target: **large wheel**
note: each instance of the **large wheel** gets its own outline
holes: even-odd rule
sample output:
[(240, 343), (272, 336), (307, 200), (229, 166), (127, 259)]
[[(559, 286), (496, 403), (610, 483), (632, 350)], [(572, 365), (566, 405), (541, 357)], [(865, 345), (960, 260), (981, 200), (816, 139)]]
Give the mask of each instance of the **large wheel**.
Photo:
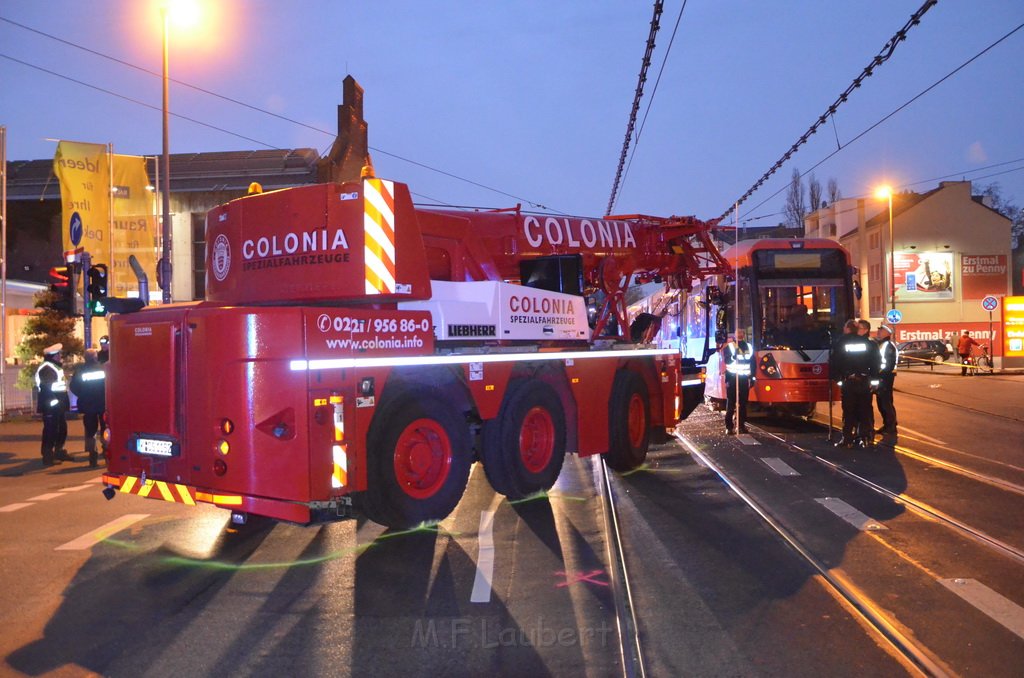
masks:
[(441, 389), (417, 387), (389, 399), (377, 410), (368, 435), (367, 454), (368, 487), (364, 496), (364, 510), (371, 520), (392, 528), (411, 527), (427, 521), (438, 521), (448, 516), (461, 499), (467, 484), (472, 459), (468, 425)]
[(563, 465), (566, 444), (565, 417), (560, 398), (551, 386), (543, 382), (524, 379), (511, 383), (497, 417), (484, 423), (481, 456), (486, 476), (495, 490), (511, 499), (518, 499), (552, 487), (557, 479)]
[(620, 370), (616, 375), (613, 383), (609, 405), (609, 449), (605, 456), (608, 466), (617, 471), (628, 471), (639, 467), (644, 461), (648, 453), (650, 426), (649, 400), (645, 382), (637, 373), (627, 370)]

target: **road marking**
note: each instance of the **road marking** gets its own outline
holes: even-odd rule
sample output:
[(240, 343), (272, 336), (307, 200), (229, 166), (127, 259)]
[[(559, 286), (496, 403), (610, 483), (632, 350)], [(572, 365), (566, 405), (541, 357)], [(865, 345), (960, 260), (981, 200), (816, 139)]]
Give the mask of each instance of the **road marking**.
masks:
[(949, 445), (946, 442), (927, 435), (915, 430), (905, 426), (900, 425), (899, 428), (900, 430), (911, 433), (930, 442), (936, 443), (942, 445)]
[(976, 580), (955, 578), (939, 580), (941, 584), (1019, 637), (1024, 638), (1024, 609), (1020, 606)]
[(34, 504), (27, 502), (21, 503), (15, 503), (0, 507), (0, 512), (11, 512), (16, 511), (29, 506), (31, 506)]
[(470, 602), (475, 603), (489, 603), (491, 598), (495, 552), (493, 538), (493, 523), (495, 511), (481, 511), (478, 539), (478, 545), (479, 551), (477, 561), (477, 568), (473, 587)]
[(740, 434), (735, 437), (743, 444), (746, 445), (761, 445), (752, 435), (748, 434)]
[(126, 514), (86, 534), (55, 548), (55, 550), (84, 550), (89, 548), (131, 525), (148, 517), (151, 514)]
[(781, 476), (799, 476), (802, 475), (779, 458), (763, 458), (760, 460)]
[(63, 488), (59, 491), (63, 493), (76, 492), (88, 488), (92, 487), (94, 486), (91, 483), (75, 486)]
[(29, 499), (30, 502), (43, 501), (63, 496), (63, 494), (59, 492), (49, 493), (36, 496)]
[(861, 531), (875, 531), (888, 529), (886, 526), (876, 521), (845, 502), (837, 498), (825, 497), (827, 498), (816, 498), (815, 501)]

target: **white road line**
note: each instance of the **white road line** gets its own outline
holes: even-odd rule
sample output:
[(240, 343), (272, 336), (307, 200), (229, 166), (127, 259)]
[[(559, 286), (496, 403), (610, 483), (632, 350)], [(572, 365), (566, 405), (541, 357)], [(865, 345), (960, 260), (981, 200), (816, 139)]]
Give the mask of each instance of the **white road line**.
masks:
[(56, 492), (54, 493), (50, 493), (39, 495), (35, 497), (30, 498), (28, 501), (32, 502), (43, 501), (59, 497), (64, 496), (61, 492)]
[(746, 445), (760, 445), (759, 441), (756, 440), (752, 435), (748, 434), (740, 434), (735, 437), (743, 444)]
[(94, 486), (91, 483), (75, 486), (63, 488), (59, 492), (65, 493), (72, 492), (76, 492), (84, 489), (93, 487)]
[(815, 501), (859, 530), (864, 531), (868, 530), (875, 531), (888, 529), (886, 526), (874, 520), (845, 502), (837, 498), (825, 497), (827, 498), (816, 498)]
[(82, 550), (90, 548), (110, 536), (137, 522), (149, 517), (149, 514), (126, 514), (86, 534), (55, 548), (55, 550)]
[(802, 475), (779, 458), (763, 458), (760, 460), (781, 476), (799, 476)]
[(492, 588), (495, 551), (493, 540), (493, 523), (495, 511), (482, 511), (480, 521), (478, 540), (478, 546), (479, 550), (476, 573), (470, 601), (474, 603), (490, 603)]
[(1019, 637), (1024, 638), (1024, 608), (1011, 601), (978, 581), (973, 579), (939, 579), (941, 584), (997, 622)]
[(922, 433), (911, 428), (900, 425), (899, 428), (900, 430), (911, 433), (916, 436), (924, 439), (931, 442), (943, 445), (949, 445), (946, 442)]
[(27, 502), (21, 503), (15, 503), (0, 507), (0, 512), (11, 512), (16, 511), (29, 506), (31, 506), (34, 504)]

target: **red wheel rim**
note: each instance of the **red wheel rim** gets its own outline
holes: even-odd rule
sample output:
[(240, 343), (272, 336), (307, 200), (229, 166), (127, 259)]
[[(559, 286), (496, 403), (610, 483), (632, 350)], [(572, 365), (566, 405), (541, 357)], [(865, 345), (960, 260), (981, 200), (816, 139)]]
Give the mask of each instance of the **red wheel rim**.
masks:
[(546, 409), (538, 406), (531, 409), (526, 413), (520, 430), (519, 441), (520, 454), (523, 465), (531, 473), (538, 473), (548, 466), (552, 458), (555, 445), (555, 430), (554, 423), (550, 414)]
[(453, 455), (450, 440), (442, 425), (433, 419), (424, 418), (412, 422), (403, 430), (396, 443), (394, 454), (394, 468), (398, 484), (407, 495), (416, 499), (425, 499), (434, 495), (444, 484), (450, 472)]
[(643, 443), (645, 433), (647, 428), (646, 415), (643, 400), (639, 394), (634, 393), (630, 399), (628, 411), (628, 429), (630, 445), (634, 448), (639, 448)]

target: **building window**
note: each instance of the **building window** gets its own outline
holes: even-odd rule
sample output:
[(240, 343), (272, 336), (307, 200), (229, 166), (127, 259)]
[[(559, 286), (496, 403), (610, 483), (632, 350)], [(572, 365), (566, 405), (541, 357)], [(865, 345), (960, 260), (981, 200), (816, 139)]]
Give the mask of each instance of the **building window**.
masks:
[(872, 264), (869, 268), (869, 280), (872, 282), (881, 281), (881, 264)]
[(870, 297), (870, 315), (874, 317), (882, 315), (883, 311), (883, 307), (882, 298), (880, 295), (874, 295)]
[(869, 249), (880, 249), (880, 237), (877, 231), (870, 234), (869, 237)]
[(205, 279), (206, 265), (205, 256), (206, 252), (205, 229), (205, 213), (191, 213), (192, 227), (193, 257), (193, 300), (201, 300), (205, 298)]

